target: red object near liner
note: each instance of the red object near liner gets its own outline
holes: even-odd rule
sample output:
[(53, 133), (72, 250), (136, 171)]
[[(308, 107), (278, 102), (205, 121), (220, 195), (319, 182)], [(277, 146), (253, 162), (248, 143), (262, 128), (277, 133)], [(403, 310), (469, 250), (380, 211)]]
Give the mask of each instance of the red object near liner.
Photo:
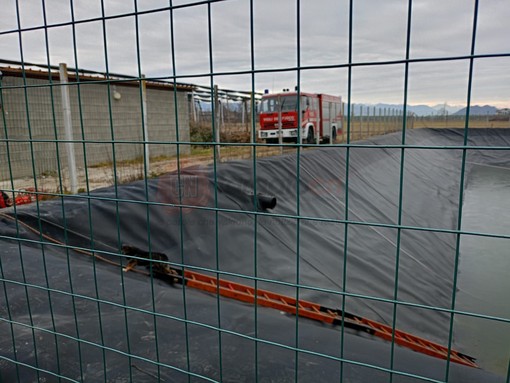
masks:
[(32, 203), (41, 198), (41, 197), (36, 194), (35, 188), (26, 188), (28, 189), (23, 189), (19, 191), (17, 195), (15, 196), (14, 200), (8, 196), (8, 194), (3, 191), (0, 191), (0, 209), (8, 207), (15, 205), (20, 205)]
[[(336, 309), (328, 308), (315, 303), (296, 299), (291, 297), (233, 282), (191, 271), (184, 270), (184, 282), (187, 286), (241, 301), (271, 308), (310, 319), (339, 326), (343, 323), (345, 327), (365, 332), (372, 335), (424, 354), (475, 368), (478, 367), (474, 358), (439, 344), (397, 329), (393, 331), (392, 327), (372, 320)], [(175, 269), (177, 274), (181, 270)]]

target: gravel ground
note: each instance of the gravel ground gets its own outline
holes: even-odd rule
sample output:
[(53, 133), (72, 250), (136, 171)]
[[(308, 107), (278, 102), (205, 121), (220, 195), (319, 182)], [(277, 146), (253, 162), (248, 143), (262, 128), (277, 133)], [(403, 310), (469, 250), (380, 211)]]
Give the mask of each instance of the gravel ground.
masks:
[[(115, 170), (111, 164), (102, 166), (89, 167), (85, 173), (85, 168), (78, 168), (78, 192), (87, 192), (87, 186), (91, 190), (114, 185), (115, 181), (115, 172), (118, 184), (128, 183), (136, 180), (143, 179), (144, 175), (143, 163), (118, 163)], [(48, 174), (38, 176), (36, 181), (30, 177), (14, 179), (14, 191), (37, 190), (43, 193), (61, 193), (61, 183), (66, 194), (70, 188), (69, 175), (67, 169), (62, 169), (60, 178), (58, 174)], [(150, 177), (154, 177), (177, 170), (177, 158), (157, 160), (151, 161), (148, 173)], [(207, 165), (213, 163), (212, 151), (204, 154), (203, 151), (198, 154), (184, 156), (180, 157), (180, 170), (190, 167), (200, 165)], [(247, 159), (251, 157), (251, 147), (231, 147), (222, 149), (221, 162), (239, 159)], [(257, 157), (263, 157), (280, 154), (279, 148), (257, 147)], [(0, 190), (8, 191), (12, 189), (11, 180), (2, 180), (0, 184)], [(294, 149), (284, 149), (285, 153)]]

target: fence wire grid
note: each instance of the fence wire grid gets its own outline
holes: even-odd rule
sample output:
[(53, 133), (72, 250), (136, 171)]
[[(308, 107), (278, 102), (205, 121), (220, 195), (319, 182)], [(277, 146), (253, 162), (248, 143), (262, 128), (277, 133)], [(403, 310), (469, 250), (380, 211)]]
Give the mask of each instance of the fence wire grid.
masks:
[[(510, 382), (510, 319), (508, 299), (499, 298), (500, 312), (459, 305), (457, 293), (462, 259), (461, 243), (467, 239), (509, 245), (510, 227), (466, 226), (464, 213), (475, 152), (507, 157), (510, 141), (471, 141), (490, 128), (506, 133), (510, 127), (508, 108), (473, 114), (474, 105), (484, 100), (484, 77), (491, 69), (507, 87), (510, 48), (488, 44), (484, 30), (491, 3), (477, 0), (453, 2), (464, 17), (457, 46), (450, 55), (440, 48), (424, 54), (422, 35), (413, 33), (431, 14), (422, 11), (429, 6), (439, 10), (441, 3), (417, 0), (378, 2), (292, 0), (277, 5), (267, 1), (233, 0), (119, 2), (100, 0), (85, 5), (79, 2), (5, 0), (0, 10), (0, 127), (0, 187), (5, 206), (1, 206), (0, 307), (0, 382), (235, 381), (396, 381), (455, 382), (472, 373), (451, 360), (454, 348), (476, 352), (455, 335), (458, 317), (470, 318), (482, 328), (497, 327), (503, 343), (492, 360), (474, 354), (492, 381)], [(342, 135), (322, 144), (308, 142), (299, 128), (296, 142), (269, 143), (257, 138), (260, 124), (257, 109), (265, 88), (275, 91), (279, 86), (295, 88), (298, 95), (309, 90), (343, 96)], [(429, 165), (444, 167), (456, 181), (449, 222), (409, 220), (405, 209), (415, 188), (406, 178), (412, 158), (425, 152), (455, 153), (451, 163)], [(400, 284), (407, 280), (407, 247), (409, 232), (423, 236), (417, 247), (433, 246), (429, 238), (449, 237), (451, 271), (444, 305), (400, 294)], [(302, 299), (334, 302), (341, 315), (337, 326), (311, 324), (298, 315), (267, 314), (271, 310), (256, 300), (252, 305), (222, 298), (220, 280), (231, 280), (254, 288), (287, 293), (298, 311)], [(428, 334), (448, 349), (443, 361), (430, 368), (411, 368), (403, 354), (394, 334), (407, 319), (424, 312), (443, 316), (441, 335)], [(357, 235), (365, 231), (383, 233), (393, 248), (389, 290), (375, 294), (349, 285), (359, 277), (370, 281), (373, 275), (351, 276), (349, 265), (360, 254), (379, 252), (378, 248), (364, 249)], [(389, 153), (384, 163), (393, 163), (398, 172), (388, 198), (380, 176), (365, 187), (365, 204), (395, 199), (395, 215), (387, 220), (356, 214), (361, 196), (353, 191), (366, 169), (378, 169), (377, 161), (352, 170), (362, 153)], [(351, 307), (374, 307), (371, 319), (382, 321), (392, 329), (382, 363), (375, 358), (359, 359), (349, 348), (361, 337), (367, 354), (382, 352), (381, 343), (362, 330), (353, 335), (347, 325)], [(272, 188), (258, 180), (270, 160), (277, 178), (291, 175), (292, 181), (276, 190), (294, 195), (288, 210), (261, 210), (258, 196)], [(338, 254), (332, 284), (307, 279), (309, 244)], [(438, 114), (424, 116), (410, 110), (410, 104), (420, 102), (420, 89), (440, 94), (453, 89), (461, 114), (447, 111), (447, 103)], [(262, 253), (271, 252), (265, 231), (270, 223), (275, 243), (281, 226), (290, 234), (287, 245), (292, 278), (277, 276), (284, 258), (275, 253), (272, 265)], [(225, 202), (226, 185), (223, 170), (231, 164), (248, 201), (244, 206)], [(339, 153), (343, 165), (334, 171), (318, 157), (319, 169), (307, 170), (308, 160), (323, 153)], [(374, 21), (364, 13), (365, 6), (397, 13), (400, 25), (393, 30), (390, 26), (396, 19)], [(505, 255), (482, 283), (509, 275), (508, 250)], [(334, 226), (337, 238), (309, 238), (309, 227)], [(206, 293), (195, 291), (193, 272), (214, 278)], [(328, 12), (339, 17), (326, 35), (314, 28)], [(389, 52), (379, 51), (380, 28), (392, 29)], [(328, 348), (314, 343), (313, 328), (330, 331)], [(225, 216), (250, 217), (237, 230), (225, 228)], [(331, 204), (331, 213), (313, 209), (317, 194)], [(177, 239), (173, 257), (161, 245), (165, 235)], [(311, 186), (302, 183), (315, 171), (329, 175)], [(439, 135), (439, 141), (413, 140), (424, 130)], [(144, 244), (143, 250), (131, 254), (122, 247), (126, 244)], [(489, 167), (508, 172), (510, 162), (503, 160)], [(154, 193), (173, 194), (173, 200), (154, 198)], [(202, 264), (190, 249), (208, 255)], [(287, 339), (271, 334), (272, 323)], [(304, 113), (297, 104), (298, 127)], [(251, 271), (235, 266), (248, 261)], [(501, 284), (500, 291), (507, 296), (509, 286)], [(437, 198), (447, 190), (437, 186)], [(129, 218), (125, 209), (139, 212)], [(264, 354), (276, 355), (270, 364)], [(330, 186), (335, 193), (321, 196)], [(160, 217), (172, 216), (172, 225)], [(93, 314), (94, 324), (83, 320)], [(424, 165), (422, 178), (430, 177)], [(136, 295), (150, 299), (139, 303)], [(36, 277), (31, 263), (38, 263)], [(375, 311), (384, 305), (384, 315)]]

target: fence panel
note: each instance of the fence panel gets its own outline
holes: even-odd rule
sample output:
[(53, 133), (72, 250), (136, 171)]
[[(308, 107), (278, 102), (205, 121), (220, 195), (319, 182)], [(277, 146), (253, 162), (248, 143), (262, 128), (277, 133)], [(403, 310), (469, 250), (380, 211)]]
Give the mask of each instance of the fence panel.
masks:
[[(436, 7), (426, 2), (254, 1), (223, 0), (150, 2), (62, 2), (50, 12), (50, 1), (42, 0), (39, 7), (17, 1), (4, 1), (0, 23), (0, 117), (0, 382), (459, 382), (510, 382), (509, 223), (510, 118), (501, 95), (508, 80), (507, 3), (451, 1)], [(278, 144), (259, 139), (258, 105), (266, 89), (296, 89), (295, 110), (275, 113), (280, 130)], [(320, 127), (322, 109), (315, 116), (298, 97), (321, 93), (342, 95), (342, 132), (334, 143), (306, 134)], [(432, 108), (446, 96), (455, 97), (464, 109), (456, 113)], [(498, 102), (499, 110), (477, 114), (474, 102)], [(282, 118), (294, 123), (297, 137), (282, 138)], [(58, 74), (64, 60), (69, 67), (67, 83)], [(428, 116), (414, 110), (427, 97)], [(315, 124), (300, 126), (307, 112)]]

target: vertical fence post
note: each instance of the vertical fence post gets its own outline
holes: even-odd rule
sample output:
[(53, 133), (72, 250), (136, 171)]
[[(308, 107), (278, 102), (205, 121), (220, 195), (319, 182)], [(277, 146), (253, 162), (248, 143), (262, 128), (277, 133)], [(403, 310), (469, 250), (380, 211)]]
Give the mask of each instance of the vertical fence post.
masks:
[(354, 141), (354, 104), (351, 104), (351, 135), (350, 140), (353, 141)]
[(376, 133), (376, 112), (375, 107), (373, 107), (370, 119), (370, 127), (371, 135), (375, 135)]
[(67, 65), (64, 63), (59, 63), (59, 69), (60, 83), (65, 85), (61, 85), (62, 106), (63, 116), (66, 144), (68, 165), (71, 193), (76, 194), (78, 190), (77, 183), (77, 177), (76, 162), (73, 138), (71, 109), (68, 85)]
[(195, 123), (197, 123), (197, 112), (195, 102), (194, 91), (192, 91), (191, 94), (191, 107), (193, 119), (194, 124)]
[(374, 105), (373, 110), (372, 119), (372, 123), (373, 135), (377, 135), (377, 127), (376, 129), (377, 123), (376, 112), (376, 108)]
[(360, 127), (359, 132), (360, 130), (359, 136), (359, 140), (363, 139), (362, 138), (363, 128), (363, 105), (360, 105)]
[(198, 99), (197, 97), (196, 103), (194, 104), (196, 112), (196, 123), (199, 124), (201, 120), (202, 110), (202, 109), (199, 97)]
[(376, 122), (375, 127), (376, 133), (379, 137), (381, 134), (381, 109), (379, 108), (375, 109), (374, 107), (374, 117)]
[(341, 124), (342, 138), (341, 136), (340, 142), (344, 142), (344, 136), (346, 127), (345, 110), (345, 103), (343, 102), (342, 101), (340, 105), (341, 113)]
[(145, 177), (148, 177), (150, 169), (150, 157), (148, 139), (149, 141), (148, 128), (147, 97), (147, 93), (145, 76), (143, 73), (141, 76), (142, 112), (142, 116), (143, 120), (142, 122), (143, 126), (144, 144), (145, 168)]
[(366, 118), (366, 131), (365, 138), (367, 138), (369, 136), (370, 132), (370, 123), (371, 125), (370, 116), (370, 106), (367, 106), (366, 109), (367, 113)]
[(215, 143), (214, 148), (216, 156), (217, 161), (220, 161), (220, 154), (221, 156), (220, 147), (220, 123), (219, 119), (220, 115), (219, 110), (219, 104), (218, 85), (214, 85), (214, 90), (213, 88), (214, 96), (214, 113), (212, 117), (213, 121), (213, 125), (215, 125), (214, 140)]
[(350, 122), (351, 120), (350, 133), (350, 140), (348, 141), (352, 142), (354, 139), (354, 128), (353, 130), (354, 124), (354, 115), (355, 117), (354, 108), (354, 104), (352, 104), (351, 107), (351, 115)]
[(243, 127), (244, 129), (245, 125), (245, 113), (246, 105), (246, 101), (243, 97), (241, 107), (241, 124)]
[[(370, 115), (370, 127), (371, 135), (375, 135), (376, 131), (375, 126), (376, 126), (375, 115), (376, 117), (375, 107), (372, 108), (372, 112)], [(369, 108), (370, 110), (370, 107)]]
[(383, 134), (386, 134), (387, 116), (387, 110), (388, 109), (384, 108), (383, 113)]
[[(226, 107), (228, 111), (228, 97), (225, 102), (220, 101), (220, 131), (222, 127), (225, 128), (225, 107)], [(224, 104), (226, 103), (227, 105), (225, 106)]]
[(384, 108), (384, 126), (383, 130), (384, 129), (383, 133), (386, 134), (387, 134), (388, 124), (388, 109), (386, 108)]
[(222, 113), (222, 127), (225, 128), (226, 124), (228, 124), (230, 121), (230, 112), (229, 101), (228, 94), (224, 103), (222, 103), (222, 109), (221, 107)]
[(381, 133), (381, 129), (382, 131), (381, 127), (382, 119), (381, 120), (382, 111), (380, 107), (378, 110), (378, 135), (382, 134)]
[(371, 119), (370, 110), (370, 106), (367, 106), (367, 137), (370, 137), (370, 131)]

